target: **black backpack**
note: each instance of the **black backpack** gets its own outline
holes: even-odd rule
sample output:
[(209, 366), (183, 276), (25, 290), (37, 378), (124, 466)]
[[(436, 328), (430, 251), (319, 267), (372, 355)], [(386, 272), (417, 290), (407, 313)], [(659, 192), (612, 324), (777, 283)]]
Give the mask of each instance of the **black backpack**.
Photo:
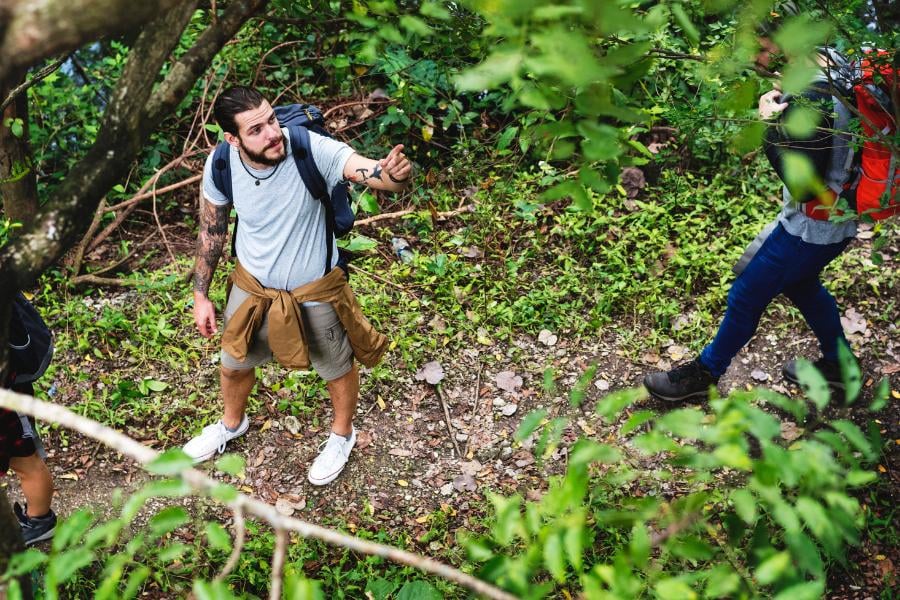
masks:
[(8, 335), (9, 357), (9, 367), (6, 387), (35, 381), (46, 371), (54, 352), (52, 333), (35, 308), (22, 294), (18, 293), (14, 298), (11, 310)]
[[(275, 107), (274, 111), (280, 125), (288, 128), (293, 157), (303, 182), (312, 196), (322, 202), (326, 213), (327, 251), (324, 275), (330, 273), (333, 256), (333, 239), (347, 234), (352, 228), (355, 216), (350, 206), (348, 184), (341, 182), (331, 190), (327, 190), (327, 185), (312, 156), (309, 131), (328, 137), (332, 137), (326, 129), (323, 115), (317, 107), (305, 104), (291, 104)], [(233, 203), (232, 177), (230, 161), (230, 145), (221, 141), (216, 147), (213, 156), (212, 177), (215, 187)], [(346, 273), (349, 255), (339, 248), (338, 264)], [(235, 247), (236, 236), (233, 236), (232, 254), (236, 256)]]

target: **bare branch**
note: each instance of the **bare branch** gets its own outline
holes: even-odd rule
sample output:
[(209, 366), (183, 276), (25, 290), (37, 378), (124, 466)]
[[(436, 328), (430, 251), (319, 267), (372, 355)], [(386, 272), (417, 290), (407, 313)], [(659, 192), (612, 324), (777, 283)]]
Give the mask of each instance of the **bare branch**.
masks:
[(288, 532), (281, 529), (276, 529), (276, 541), (273, 553), (270, 592), (269, 600), (280, 600), (283, 583), (283, 569), (287, 552)]
[[(297, 533), (302, 537), (315, 539), (362, 554), (378, 556), (396, 563), (412, 567), (450, 581), (492, 600), (516, 600), (514, 596), (494, 586), (436, 560), (387, 545), (371, 542), (279, 513), (274, 507), (239, 492), (229, 505), (241, 509), (267, 523), (275, 529)], [(158, 452), (111, 428), (76, 414), (64, 407), (7, 390), (0, 390), (0, 408), (4, 408), (57, 424), (97, 440), (145, 466), (159, 456)], [(180, 477), (193, 490), (204, 493), (221, 486), (220, 482), (193, 468), (186, 468), (180, 472)]]
[[(415, 212), (418, 208), (411, 208), (403, 210), (381, 214), (355, 221), (355, 226), (369, 225), (383, 220), (387, 220), (399, 218)], [(474, 206), (470, 204), (453, 210), (436, 213), (439, 218), (443, 219), (453, 217), (463, 213), (474, 211)]]
[(225, 565), (215, 579), (217, 581), (223, 581), (233, 570), (236, 567), (243, 549), (246, 536), (246, 529), (243, 508), (239, 505), (234, 507), (234, 520), (235, 538), (232, 551)]

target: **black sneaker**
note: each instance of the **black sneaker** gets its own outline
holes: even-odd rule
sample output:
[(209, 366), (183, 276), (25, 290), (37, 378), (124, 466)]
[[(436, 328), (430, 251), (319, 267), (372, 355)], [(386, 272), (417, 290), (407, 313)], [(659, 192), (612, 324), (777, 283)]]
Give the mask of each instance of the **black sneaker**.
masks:
[[(827, 360), (823, 357), (811, 364), (820, 372), (830, 387), (835, 390), (843, 391), (845, 387), (841, 373), (840, 367), (838, 363)], [(794, 358), (783, 365), (782, 372), (784, 378), (790, 382), (799, 386), (800, 382), (797, 373), (797, 362)]]
[(22, 533), (26, 546), (30, 546), (38, 542), (48, 540), (53, 537), (57, 520), (55, 513), (51, 509), (46, 515), (39, 517), (29, 517), (27, 514), (27, 504), (24, 509), (17, 501), (14, 505), (14, 511), (22, 529)]
[(696, 359), (683, 365), (666, 372), (656, 372), (646, 375), (643, 382), (648, 391), (656, 398), (670, 402), (679, 402), (708, 397), (709, 388), (717, 384), (719, 378), (713, 376), (705, 366)]

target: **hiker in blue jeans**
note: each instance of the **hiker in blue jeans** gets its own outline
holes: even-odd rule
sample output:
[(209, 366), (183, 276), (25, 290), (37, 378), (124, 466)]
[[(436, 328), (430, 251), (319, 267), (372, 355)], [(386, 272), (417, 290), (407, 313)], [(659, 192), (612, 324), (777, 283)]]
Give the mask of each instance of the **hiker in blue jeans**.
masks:
[[(712, 342), (705, 347), (698, 358), (666, 372), (654, 372), (645, 376), (644, 385), (653, 396), (666, 401), (675, 402), (706, 398), (711, 386), (715, 386), (734, 358), (756, 332), (762, 313), (777, 295), (783, 294), (799, 309), (818, 339), (822, 355), (814, 364), (832, 387), (843, 388), (837, 353), (838, 341), (844, 337), (836, 301), (818, 279), (823, 269), (844, 250), (856, 234), (856, 220), (839, 222), (810, 217), (803, 204), (814, 196), (794, 188), (793, 196), (786, 185), (783, 191), (784, 203), (774, 228), (740, 273), (729, 292), (726, 313)], [(849, 123), (852, 116), (844, 105), (816, 83), (835, 84), (844, 74), (832, 66), (832, 56), (823, 48), (819, 63), (823, 68), (817, 81), (804, 95), (804, 103), (815, 102), (824, 108), (822, 122), (809, 138), (786, 140), (767, 135), (766, 154), (783, 181), (790, 181), (783, 159), (784, 151), (798, 151), (807, 157), (829, 190), (839, 194), (851, 174), (846, 167), (850, 146)], [(759, 103), (759, 115), (764, 120), (780, 114), (783, 122), (796, 104), (775, 89), (762, 96)], [(783, 365), (783, 376), (797, 384), (796, 361), (792, 360)]]

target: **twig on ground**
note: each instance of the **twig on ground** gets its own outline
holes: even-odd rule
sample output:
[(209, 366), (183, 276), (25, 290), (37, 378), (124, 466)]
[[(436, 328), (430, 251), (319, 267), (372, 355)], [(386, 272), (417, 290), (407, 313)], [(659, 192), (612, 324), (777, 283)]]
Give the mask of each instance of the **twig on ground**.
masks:
[(435, 394), (438, 398), (444, 414), (445, 422), (451, 441), (458, 457), (462, 457), (458, 443), (455, 436), (448, 407), (443, 397), (439, 383), (434, 385)]
[[(355, 221), (355, 226), (369, 225), (379, 221), (399, 218), (407, 215), (416, 212), (417, 208), (409, 208), (403, 210), (387, 213), (380, 214)], [(444, 219), (453, 217), (462, 213), (474, 211), (474, 205), (468, 204), (453, 210), (436, 213), (438, 218)]]
[(476, 381), (469, 423), (470, 423), (469, 432), (462, 456), (467, 458), (472, 435), (473, 427), (472, 425), (478, 411), (479, 406), (480, 388), (480, 383), (483, 364), (479, 361), (478, 371), (477, 372)]
[(276, 541), (273, 553), (270, 590), (270, 600), (280, 600), (283, 583), (283, 569), (285, 561), (288, 538), (288, 531), (281, 529), (276, 529)]
[(88, 284), (102, 286), (136, 287), (143, 282), (136, 280), (117, 278), (100, 277), (92, 274), (80, 275), (74, 278), (70, 279), (70, 283), (77, 286), (78, 285)]
[(233, 506), (234, 530), (235, 528), (234, 541), (231, 553), (226, 563), (214, 580), (221, 581), (231, 573), (238, 563), (244, 545), (246, 534), (246, 530), (243, 509), (240, 505)]
[(373, 98), (371, 99), (366, 99), (348, 102), (336, 105), (323, 112), (323, 118), (328, 118), (328, 116), (337, 110), (352, 106), (374, 104), (392, 104), (396, 102), (396, 100), (385, 98)]
[[(295, 518), (282, 515), (272, 506), (239, 492), (228, 505), (235, 509), (239, 508), (277, 529), (294, 532), (305, 538), (317, 539), (326, 543), (363, 554), (376, 556), (432, 574), (459, 585), (492, 600), (516, 600), (514, 595), (452, 567), (430, 558), (383, 544), (371, 542)], [(62, 406), (41, 401), (29, 396), (6, 390), (0, 390), (0, 407), (33, 416), (39, 419), (55, 423), (102, 442), (111, 448), (134, 459), (142, 465), (147, 465), (159, 456), (158, 452), (117, 431), (90, 419), (78, 415)], [(189, 466), (179, 472), (180, 477), (193, 490), (204, 493), (220, 487), (222, 483)]]
[(161, 234), (162, 240), (170, 257), (171, 262), (175, 263), (177, 260), (166, 235), (165, 231), (159, 218), (157, 207), (157, 197), (155, 181), (152, 190), (152, 211), (159, 233)]
[(73, 276), (77, 276), (80, 272), (83, 264), (84, 255), (87, 244), (95, 233), (101, 223), (102, 217), (106, 210), (106, 196), (101, 199), (94, 216), (92, 222), (87, 231), (77, 246), (75, 252), (71, 267), (71, 272)]

